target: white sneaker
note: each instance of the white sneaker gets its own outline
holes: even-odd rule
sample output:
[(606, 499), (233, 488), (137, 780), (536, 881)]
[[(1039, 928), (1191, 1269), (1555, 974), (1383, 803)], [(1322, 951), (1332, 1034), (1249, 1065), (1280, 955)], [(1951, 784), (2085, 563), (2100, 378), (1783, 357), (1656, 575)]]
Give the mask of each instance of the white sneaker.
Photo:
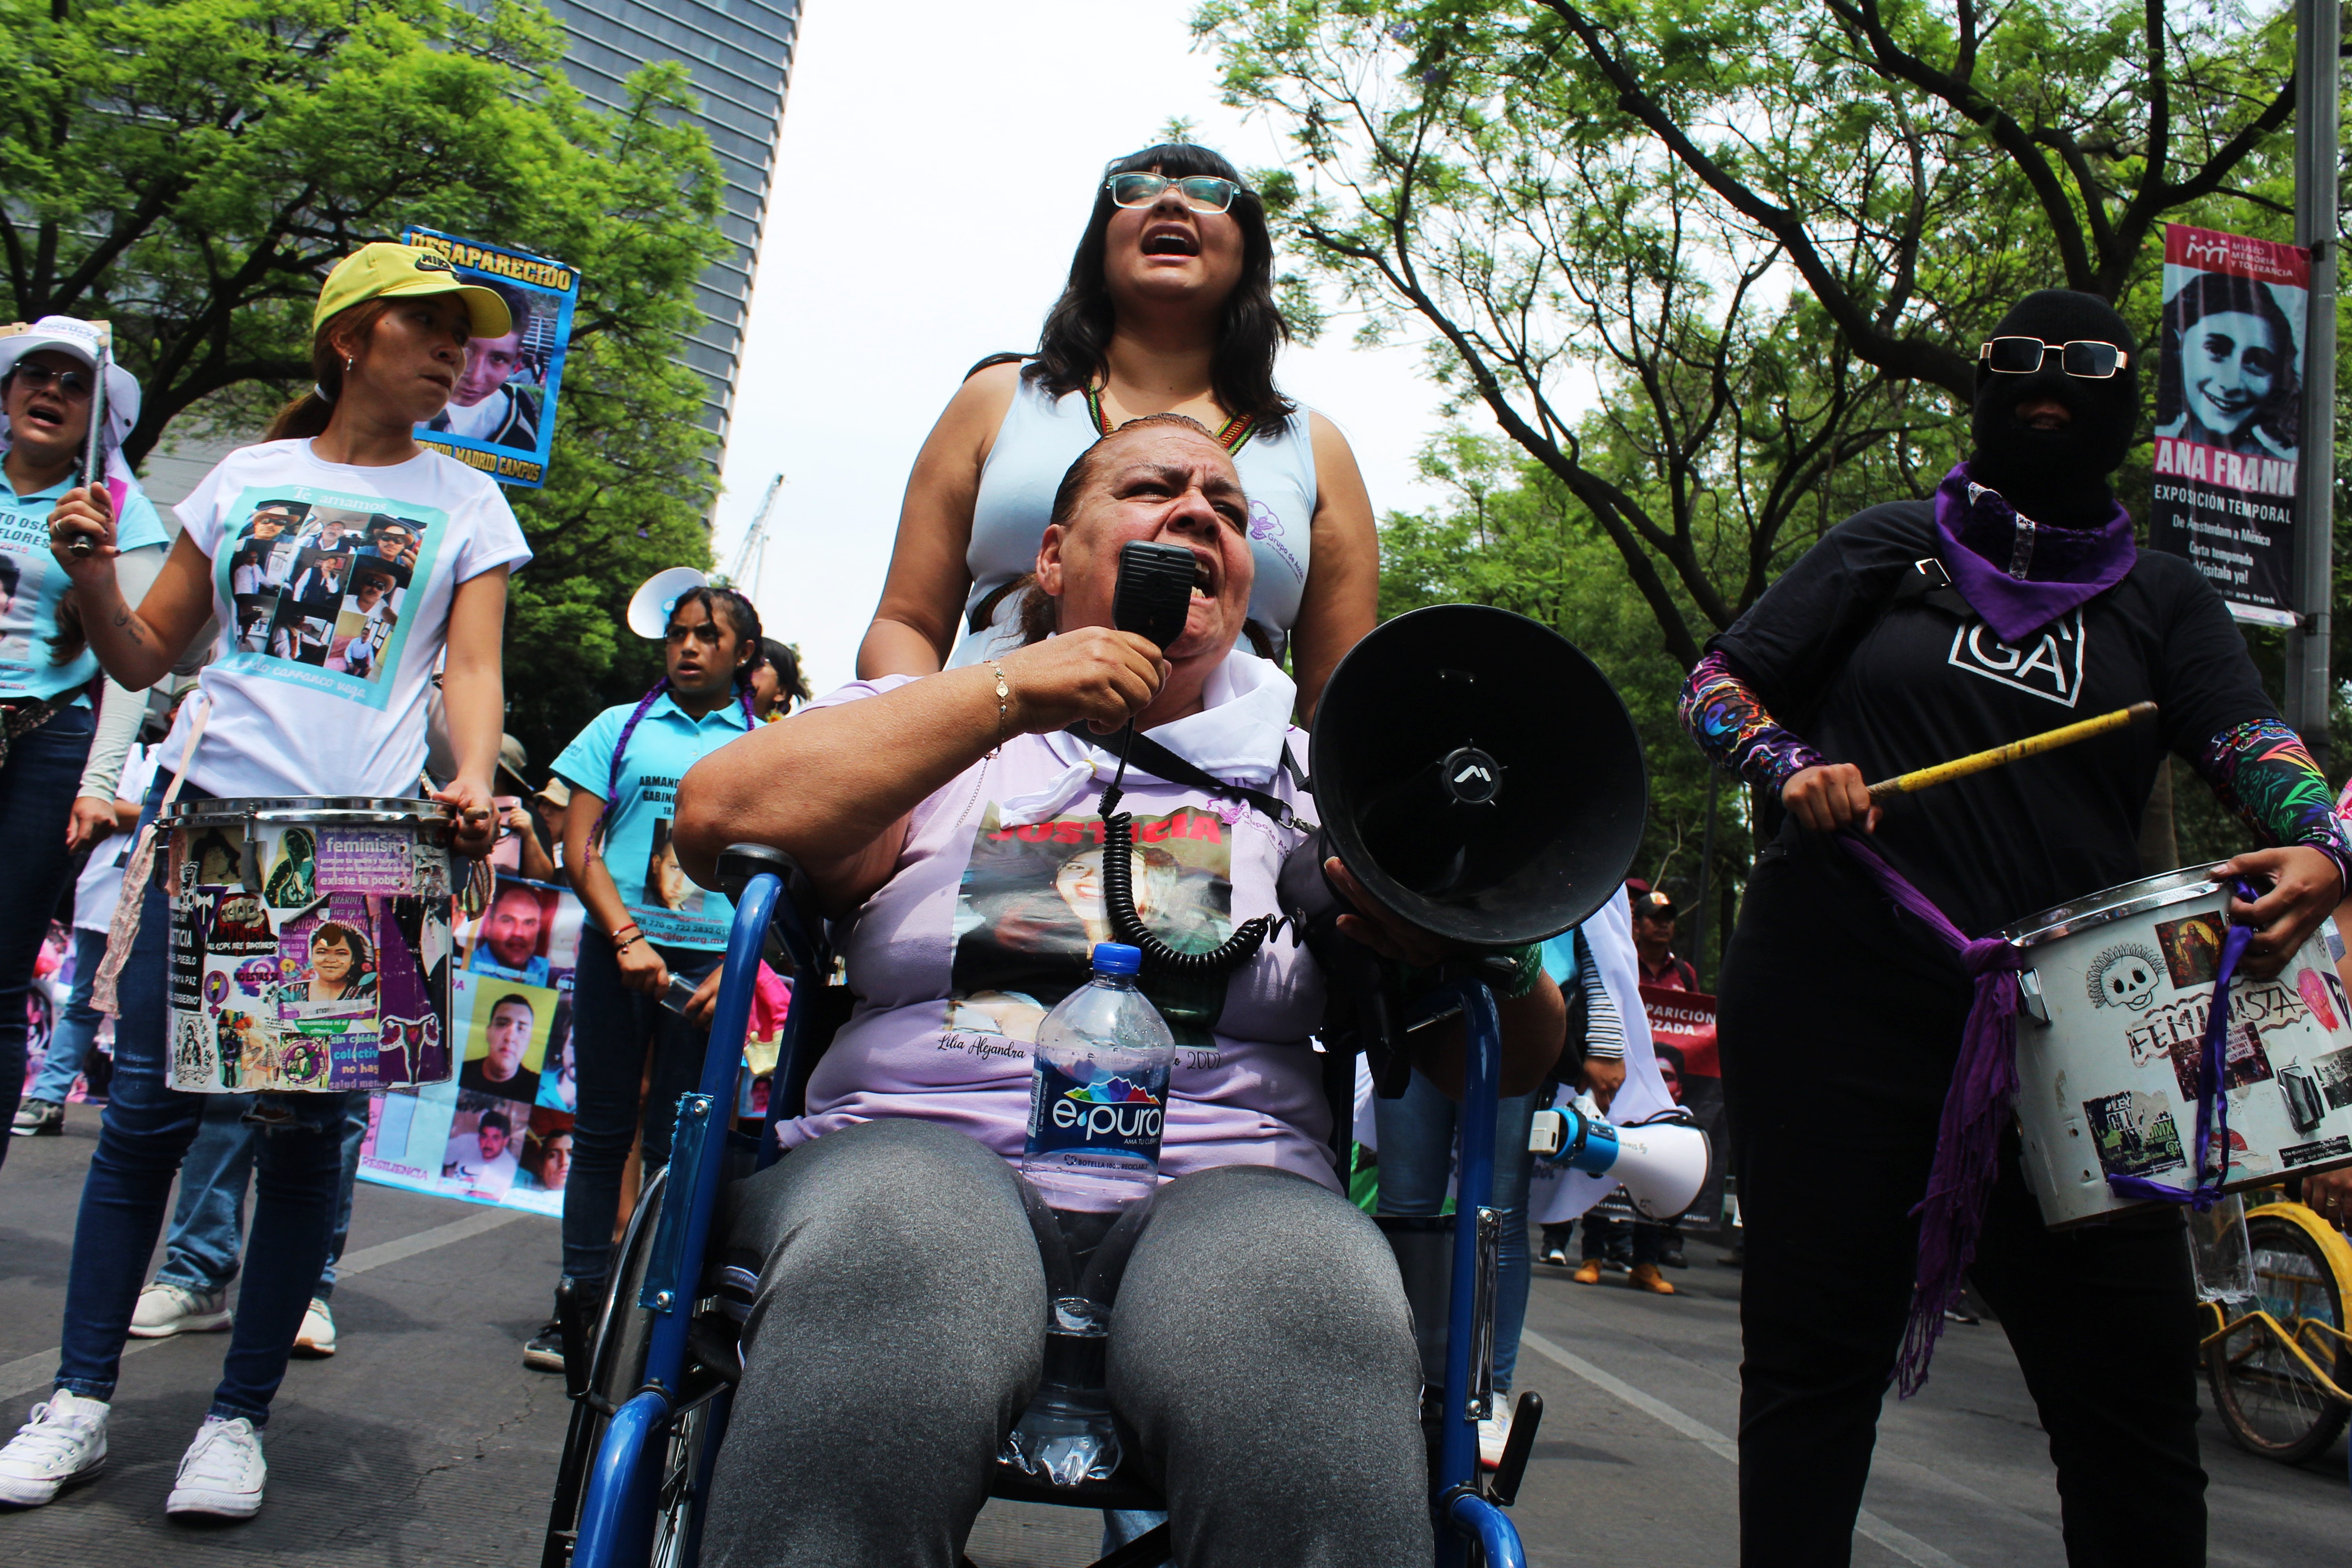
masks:
[(226, 1419), (208, 1416), (179, 1465), (175, 1485), (165, 1500), (168, 1515), (203, 1515), (230, 1518), (250, 1518), (262, 1507), (267, 1472), (260, 1435), (247, 1418)]
[(156, 1280), (142, 1290), (128, 1331), (131, 1337), (149, 1339), (173, 1337), (181, 1333), (226, 1331), (231, 1325), (231, 1314), (225, 1306), (226, 1290), (206, 1293), (194, 1291), (173, 1282)]
[(312, 1298), (292, 1347), (293, 1355), (311, 1359), (324, 1359), (335, 1355), (337, 1348), (336, 1328), (328, 1300)]
[(64, 1488), (92, 1479), (103, 1466), (107, 1456), (106, 1430), (110, 1404), (58, 1389), (47, 1402), (32, 1407), (31, 1418), (0, 1451), (0, 1502), (28, 1508), (47, 1504)]
[(1504, 1391), (1496, 1391), (1493, 1397), (1493, 1415), (1478, 1423), (1478, 1462), (1483, 1468), (1498, 1468), (1509, 1435), (1512, 1410), (1508, 1394)]

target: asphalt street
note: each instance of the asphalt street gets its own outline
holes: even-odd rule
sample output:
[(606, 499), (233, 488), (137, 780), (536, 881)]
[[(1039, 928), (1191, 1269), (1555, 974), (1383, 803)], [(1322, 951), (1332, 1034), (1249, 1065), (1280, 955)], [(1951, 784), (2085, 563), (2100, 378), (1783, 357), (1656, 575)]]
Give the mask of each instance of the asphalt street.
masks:
[[(522, 1369), (517, 1347), (543, 1315), (559, 1254), (554, 1222), (361, 1185), (351, 1242), (353, 1272), (336, 1292), (341, 1353), (293, 1366), (268, 1433), (271, 1500), (251, 1523), (196, 1528), (166, 1521), (162, 1507), (177, 1458), (205, 1413), (226, 1342), (222, 1334), (150, 1342), (124, 1362), (107, 1474), (46, 1509), (0, 1517), (0, 1563), (194, 1567), (263, 1558), (293, 1565), (534, 1564), (565, 1414), (559, 1381)], [(1518, 1384), (1543, 1394), (1548, 1412), (1517, 1515), (1534, 1563), (1717, 1567), (1734, 1563), (1738, 1273), (1699, 1245), (1671, 1300), (1538, 1270)], [(1922, 1396), (1887, 1410), (1854, 1560), (1861, 1568), (2058, 1568), (2064, 1561), (2044, 1439), (1997, 1325), (1949, 1331)], [(67, 1137), (15, 1141), (0, 1176), (0, 1393), (10, 1426), (47, 1390), (82, 1169), (94, 1141), (95, 1112), (75, 1106)], [(2341, 1562), (2352, 1516), (2343, 1447), (2303, 1468), (2285, 1468), (2240, 1453), (2208, 1416), (2212, 1563), (2272, 1568)], [(991, 1504), (969, 1544), (979, 1568), (1077, 1568), (1100, 1542), (1098, 1517), (1064, 1510)]]

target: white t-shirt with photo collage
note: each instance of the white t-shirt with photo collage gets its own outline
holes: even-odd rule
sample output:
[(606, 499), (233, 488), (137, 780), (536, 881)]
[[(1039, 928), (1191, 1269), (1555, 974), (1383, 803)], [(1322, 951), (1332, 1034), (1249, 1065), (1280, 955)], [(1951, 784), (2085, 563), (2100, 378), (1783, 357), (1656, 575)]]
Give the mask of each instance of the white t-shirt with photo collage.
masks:
[[(456, 584), (501, 566), (521, 566), (531, 554), (503, 494), (489, 478), (432, 448), (400, 465), (359, 468), (320, 459), (307, 438), (262, 443), (230, 453), (176, 509), (190, 541), (211, 558), (220, 647), (199, 679), (212, 714), (190, 770), (190, 784), (215, 795), (415, 796), (425, 757), (428, 685), (443, 648)], [(173, 767), (195, 704), (187, 704), (160, 754)]]

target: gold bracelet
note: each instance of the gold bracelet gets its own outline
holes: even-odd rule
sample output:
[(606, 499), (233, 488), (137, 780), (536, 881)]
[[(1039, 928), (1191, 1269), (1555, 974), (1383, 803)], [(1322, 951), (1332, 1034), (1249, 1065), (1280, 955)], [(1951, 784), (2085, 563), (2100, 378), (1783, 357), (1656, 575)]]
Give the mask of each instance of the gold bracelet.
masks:
[(1000, 665), (995, 659), (988, 659), (988, 663), (995, 677), (995, 693), (999, 706), (999, 724), (996, 748), (991, 752), (992, 757), (1000, 752), (1004, 742), (1009, 721), (1009, 707), (1010, 689)]

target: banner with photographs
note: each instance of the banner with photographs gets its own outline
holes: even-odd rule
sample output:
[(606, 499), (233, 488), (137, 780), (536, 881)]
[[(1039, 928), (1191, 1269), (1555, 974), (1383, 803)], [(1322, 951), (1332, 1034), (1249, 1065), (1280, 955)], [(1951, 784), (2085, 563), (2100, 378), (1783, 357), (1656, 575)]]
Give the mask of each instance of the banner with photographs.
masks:
[(2186, 559), (2213, 583), (2238, 620), (2281, 626), (2294, 625), (2294, 536), (2309, 258), (2301, 247), (2179, 225), (2166, 226), (2161, 344), (2158, 350), (2151, 547)]
[(577, 1100), (572, 1037), (572, 985), (585, 910), (571, 890), (500, 873), (483, 915), (458, 927), (450, 1011), (451, 1035), (460, 1063), (455, 1082), (375, 1098), (360, 1164), (360, 1176), (381, 1184), (559, 1216), (572, 1153), (572, 1118)]
[(404, 231), (401, 242), (434, 250), (447, 258), (459, 281), (490, 288), (508, 302), (513, 330), (499, 339), (474, 338), (467, 344), (466, 363), (449, 404), (438, 416), (415, 427), (415, 437), (508, 484), (538, 488), (544, 483), (556, 417), (560, 383), (579, 290), (579, 273), (560, 261), (417, 226)]

